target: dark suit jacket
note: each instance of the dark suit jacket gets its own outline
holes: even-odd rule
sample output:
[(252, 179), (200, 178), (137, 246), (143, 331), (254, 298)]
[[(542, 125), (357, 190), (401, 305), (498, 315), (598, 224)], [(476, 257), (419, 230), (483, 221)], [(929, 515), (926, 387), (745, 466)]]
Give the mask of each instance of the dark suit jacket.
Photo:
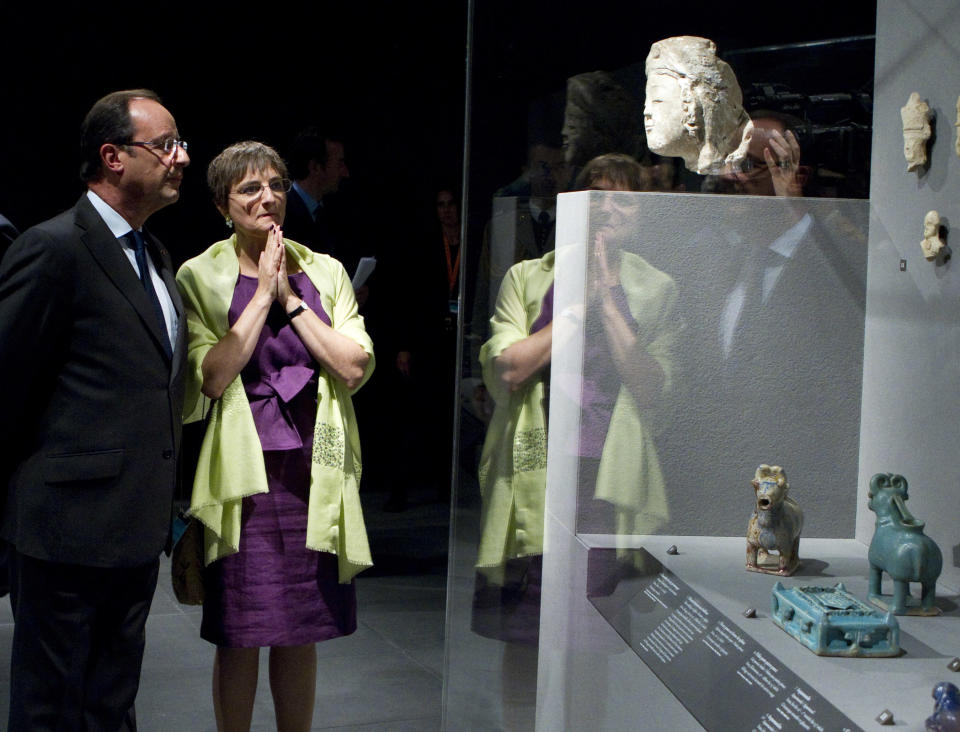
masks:
[(74, 208), (25, 232), (13, 245), (0, 266), (0, 380), (8, 396), (0, 413), (0, 444), (4, 445), (0, 475), (7, 475), (7, 493), (0, 532), (20, 553), (45, 560), (103, 567), (136, 566), (155, 560), (167, 542), (180, 446), (186, 323), (169, 254), (158, 241), (147, 233), (148, 247), (180, 316), (172, 363), (160, 345), (163, 332), (137, 275), (112, 233), (84, 194)]
[(19, 233), (15, 226), (4, 216), (0, 213), (0, 261), (2, 261), (4, 255), (7, 250)]
[[(859, 424), (864, 326), (866, 247), (849, 235), (850, 228), (820, 218), (828, 202), (797, 203), (811, 212), (811, 222), (789, 258), (771, 253), (768, 246), (793, 225), (789, 199), (755, 200), (743, 213), (710, 220), (710, 227), (693, 234), (678, 229), (677, 240), (650, 244), (651, 255), (674, 260), (671, 271), (677, 282), (686, 327), (677, 347), (678, 401), (671, 427), (658, 437), (661, 463), (670, 488), (690, 506), (711, 499), (711, 531), (727, 532), (746, 522), (754, 494), (747, 483), (760, 463), (784, 465), (807, 517), (807, 526), (817, 527), (817, 513), (823, 516), (834, 510), (829, 504), (804, 502), (808, 487), (856, 484), (859, 433), (843, 426)], [(728, 353), (723, 349), (721, 324), (729, 295), (741, 278), (759, 283), (767, 266), (782, 268), (764, 303), (750, 285)], [(696, 532), (696, 512), (677, 512), (671, 531)], [(716, 500), (717, 492), (735, 489), (747, 497), (746, 511), (738, 500)], [(710, 480), (695, 489), (684, 482), (690, 475), (711, 475)], [(712, 196), (708, 215), (723, 211)], [(759, 263), (749, 279), (751, 261)]]
[(325, 253), (338, 258), (335, 251), (334, 241), (328, 227), (322, 205), (316, 222), (310, 214), (304, 201), (294, 188), (287, 195), (287, 204), (283, 227), (283, 232), (285, 237), (302, 244), (317, 252)]

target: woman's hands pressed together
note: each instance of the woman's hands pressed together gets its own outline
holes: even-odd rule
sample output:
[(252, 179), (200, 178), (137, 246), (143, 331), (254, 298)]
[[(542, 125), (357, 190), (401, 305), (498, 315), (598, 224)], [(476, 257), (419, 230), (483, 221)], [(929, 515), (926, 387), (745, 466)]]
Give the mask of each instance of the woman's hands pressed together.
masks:
[[(273, 225), (267, 237), (266, 245), (260, 254), (258, 262), (258, 286), (257, 291), (258, 295), (268, 298), (270, 302), (277, 300), (280, 289), (280, 268), (284, 260), (284, 249), (281, 226)], [(282, 279), (289, 293), (290, 290), (285, 271)]]

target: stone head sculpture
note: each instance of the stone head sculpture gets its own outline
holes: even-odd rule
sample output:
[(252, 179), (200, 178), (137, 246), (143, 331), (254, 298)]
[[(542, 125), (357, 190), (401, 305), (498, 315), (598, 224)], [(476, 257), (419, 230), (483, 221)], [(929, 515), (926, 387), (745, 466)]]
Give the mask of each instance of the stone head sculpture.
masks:
[(646, 60), (646, 97), (644, 109), (644, 120), (649, 148), (660, 155), (683, 158), (686, 167), (701, 174), (713, 172), (724, 165), (737, 165), (745, 157), (753, 126), (743, 107), (741, 90), (730, 66), (716, 56), (716, 44), (708, 39), (690, 36), (679, 36), (662, 40), (653, 44)]

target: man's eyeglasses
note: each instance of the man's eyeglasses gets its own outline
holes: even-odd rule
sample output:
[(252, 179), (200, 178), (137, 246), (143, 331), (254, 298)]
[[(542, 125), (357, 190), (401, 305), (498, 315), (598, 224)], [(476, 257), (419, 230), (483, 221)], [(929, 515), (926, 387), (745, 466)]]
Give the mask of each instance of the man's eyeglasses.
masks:
[(170, 154), (178, 147), (187, 153), (188, 147), (188, 143), (183, 140), (172, 138), (167, 138), (161, 141), (132, 141), (123, 144), (130, 146), (135, 146), (153, 149), (160, 150), (165, 154)]
[(288, 192), (292, 186), (291, 180), (287, 178), (275, 178), (266, 183), (262, 183), (258, 181), (251, 181), (239, 187), (233, 194), (249, 199), (259, 198), (262, 194), (263, 188), (268, 188), (276, 195), (282, 195)]

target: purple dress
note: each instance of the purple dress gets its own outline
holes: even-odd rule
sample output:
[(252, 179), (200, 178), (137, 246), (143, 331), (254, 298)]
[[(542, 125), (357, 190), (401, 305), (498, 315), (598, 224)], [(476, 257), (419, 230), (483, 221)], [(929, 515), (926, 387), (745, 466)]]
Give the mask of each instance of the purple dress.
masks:
[[(306, 549), (307, 510), (319, 367), (292, 328), (279, 306), (274, 302), (252, 357), (240, 373), (264, 452), (269, 493), (243, 498), (240, 551), (211, 564), (206, 570), (201, 638), (224, 647), (255, 647), (304, 645), (352, 633), (356, 628), (356, 597), (354, 584), (339, 584), (337, 556)], [(232, 327), (256, 291), (257, 278), (239, 275), (227, 320)], [(321, 319), (330, 324), (317, 291), (303, 272), (290, 275), (291, 287)]]

